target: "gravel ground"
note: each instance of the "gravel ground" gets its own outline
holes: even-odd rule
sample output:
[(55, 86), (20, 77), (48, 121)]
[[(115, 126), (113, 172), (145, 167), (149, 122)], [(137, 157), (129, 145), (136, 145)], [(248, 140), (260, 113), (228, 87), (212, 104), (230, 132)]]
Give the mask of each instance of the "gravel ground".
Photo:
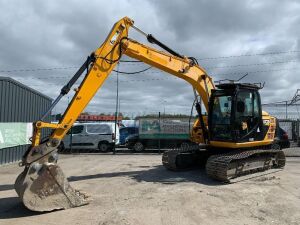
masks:
[(298, 147), (294, 147), (296, 148), (290, 148), (284, 149), (284, 150), (286, 157), (300, 157), (300, 148)]
[(269, 171), (235, 183), (225, 185), (208, 179), (203, 169), (194, 169), (190, 171), (178, 172), (167, 171), (161, 164), (161, 155), (155, 154), (83, 154), (79, 155), (62, 155), (59, 163), (74, 188), (83, 190), (91, 195), (91, 204), (82, 207), (48, 213), (34, 213), (24, 208), (13, 189), (14, 178), (23, 170), (15, 164), (0, 166), (0, 224), (10, 225), (58, 224), (88, 224), (97, 225), (120, 224), (136, 225), (181, 224), (185, 225), (200, 224), (244, 225), (263, 224), (284, 224), (293, 225), (300, 224), (300, 157), (287, 157), (287, 164), (284, 170)]

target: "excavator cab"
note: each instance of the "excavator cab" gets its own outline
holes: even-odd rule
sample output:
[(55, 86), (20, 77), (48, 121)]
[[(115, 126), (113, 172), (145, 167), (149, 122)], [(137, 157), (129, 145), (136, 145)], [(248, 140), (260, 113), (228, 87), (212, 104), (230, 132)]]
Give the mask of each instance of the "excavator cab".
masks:
[(258, 141), (263, 139), (263, 134), (262, 112), (259, 91), (260, 87), (252, 84), (230, 83), (216, 85), (217, 89), (212, 90), (212, 94), (210, 99), (209, 122), (210, 140), (213, 141), (232, 142), (237, 143), (253, 141)]

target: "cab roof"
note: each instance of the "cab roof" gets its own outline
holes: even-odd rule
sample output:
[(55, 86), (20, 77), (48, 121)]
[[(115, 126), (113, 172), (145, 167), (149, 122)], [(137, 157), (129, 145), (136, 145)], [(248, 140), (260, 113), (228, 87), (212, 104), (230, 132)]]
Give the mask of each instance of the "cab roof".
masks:
[(257, 90), (262, 88), (261, 85), (259, 87), (258, 84), (244, 83), (221, 83), (223, 84), (219, 84), (215, 86), (219, 89), (233, 89), (240, 88), (253, 89)]

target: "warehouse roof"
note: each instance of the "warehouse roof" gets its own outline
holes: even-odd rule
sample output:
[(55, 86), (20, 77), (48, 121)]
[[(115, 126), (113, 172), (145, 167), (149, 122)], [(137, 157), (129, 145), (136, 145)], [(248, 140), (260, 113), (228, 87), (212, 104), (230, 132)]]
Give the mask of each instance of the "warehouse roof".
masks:
[(16, 85), (29, 91), (38, 95), (51, 101), (53, 100), (53, 99), (46, 95), (38, 91), (23, 84), (9, 77), (4, 77), (0, 76), (0, 81), (5, 81), (10, 82)]

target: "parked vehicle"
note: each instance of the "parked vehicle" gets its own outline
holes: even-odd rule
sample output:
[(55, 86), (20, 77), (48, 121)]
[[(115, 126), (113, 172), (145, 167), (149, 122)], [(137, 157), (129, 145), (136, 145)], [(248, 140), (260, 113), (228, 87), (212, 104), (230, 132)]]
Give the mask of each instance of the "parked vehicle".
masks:
[(149, 139), (141, 138), (138, 133), (136, 134), (130, 135), (126, 138), (125, 142), (125, 146), (129, 149), (131, 149), (136, 152), (140, 152), (145, 150), (146, 149), (157, 149), (159, 148), (164, 149), (181, 148), (185, 148), (189, 146), (194, 144), (188, 139), (169, 139), (171, 138), (163, 139)]
[(135, 151), (140, 152), (146, 149), (172, 148), (187, 147), (193, 143), (189, 140), (189, 128), (190, 128), (188, 119), (183, 119), (165, 118), (161, 119), (153, 118), (143, 118), (139, 120), (139, 126), (138, 133), (132, 134), (127, 137), (125, 143), (126, 147)]
[(286, 131), (280, 127), (278, 126), (275, 133), (275, 139), (274, 137), (275, 143), (277, 143), (279, 145), (281, 149), (288, 148), (290, 147), (290, 143), (288, 135)]
[[(72, 149), (96, 149), (102, 152), (106, 152), (112, 150), (113, 147), (119, 143), (119, 130), (118, 125), (115, 133), (115, 127), (114, 123), (100, 123), (78, 123), (73, 126), (69, 131), (62, 141), (61, 148), (65, 148), (69, 149), (72, 145)], [(116, 140), (114, 139), (116, 134)]]
[(119, 129), (120, 135), (119, 145), (123, 146), (124, 144), (125, 146), (125, 141), (128, 136), (130, 135), (137, 134), (138, 132), (138, 128), (136, 127), (123, 127)]

